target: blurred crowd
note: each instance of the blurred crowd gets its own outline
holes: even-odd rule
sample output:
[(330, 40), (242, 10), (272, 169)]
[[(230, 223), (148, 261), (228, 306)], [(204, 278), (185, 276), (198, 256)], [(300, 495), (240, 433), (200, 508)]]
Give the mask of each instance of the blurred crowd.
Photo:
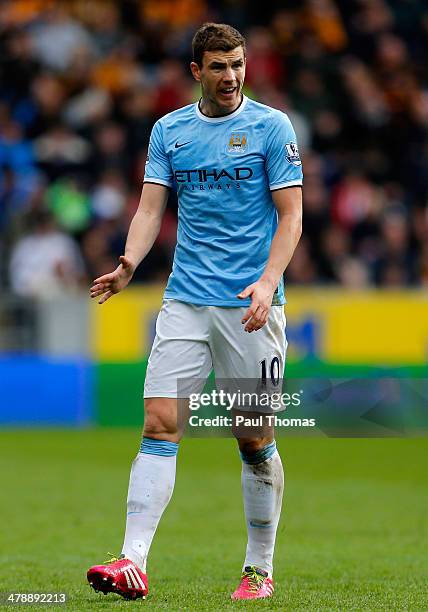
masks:
[[(304, 165), (304, 234), (286, 274), (287, 282), (299, 284), (341, 284), (348, 287), (428, 285), (428, 7), (423, 0), (271, 0), (268, 4), (241, 0), (67, 0), (8, 0), (0, 2), (0, 283), (21, 296), (51, 294), (86, 286), (89, 280), (114, 269), (123, 250), (129, 223), (138, 205), (150, 131), (158, 117), (198, 99), (198, 88), (190, 76), (191, 40), (195, 30), (204, 20), (231, 23), (246, 35), (248, 63), (245, 92), (252, 98), (287, 112), (296, 128)], [(171, 192), (162, 228), (154, 248), (135, 274), (138, 282), (166, 281), (176, 242), (177, 200)]]

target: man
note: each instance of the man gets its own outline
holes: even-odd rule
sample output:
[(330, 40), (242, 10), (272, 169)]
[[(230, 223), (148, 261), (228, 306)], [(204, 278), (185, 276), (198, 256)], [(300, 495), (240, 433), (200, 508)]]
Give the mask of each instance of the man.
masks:
[[(145, 383), (145, 419), (141, 448), (132, 466), (128, 494), (126, 531), (121, 558), (88, 570), (88, 580), (95, 590), (117, 593), (130, 599), (147, 595), (146, 559), (157, 525), (171, 497), (175, 479), (176, 456), (181, 435), (177, 417), (178, 397), (177, 380), (206, 378), (213, 366), (217, 378), (258, 380), (284, 368), (286, 342), (285, 334), (283, 273), (291, 258), (301, 233), (302, 200), (301, 196), (302, 172), (294, 131), (286, 114), (250, 100), (242, 94), (245, 72), (245, 39), (229, 25), (207, 23), (194, 34), (192, 74), (201, 85), (202, 96), (198, 104), (192, 104), (164, 116), (153, 127), (140, 205), (130, 225), (125, 252), (116, 270), (95, 280), (90, 292), (101, 304), (126, 287), (139, 263), (147, 255), (158, 234), (170, 187), (176, 185), (179, 202), (179, 224), (175, 257), (158, 320)], [(241, 581), (232, 599), (266, 598), (273, 594), (272, 561), (283, 491), (283, 467), (270, 429), (265, 435), (238, 438), (242, 461), (242, 485), (248, 534), (248, 542)]]

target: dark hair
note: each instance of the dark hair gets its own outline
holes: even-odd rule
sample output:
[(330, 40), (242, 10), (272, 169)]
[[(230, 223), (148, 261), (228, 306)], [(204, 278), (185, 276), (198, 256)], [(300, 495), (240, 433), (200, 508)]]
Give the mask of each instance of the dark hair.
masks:
[(197, 31), (194, 36), (192, 42), (193, 60), (202, 68), (203, 55), (205, 51), (230, 51), (242, 45), (245, 57), (246, 48), (245, 39), (236, 29), (231, 26), (226, 24), (208, 23), (204, 23)]

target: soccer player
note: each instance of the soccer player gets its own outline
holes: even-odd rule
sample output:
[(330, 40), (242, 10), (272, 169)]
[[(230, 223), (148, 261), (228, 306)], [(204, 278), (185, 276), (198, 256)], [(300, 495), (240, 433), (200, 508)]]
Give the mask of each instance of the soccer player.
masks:
[[(158, 235), (170, 188), (177, 188), (179, 207), (177, 243), (173, 265), (156, 325), (156, 335), (149, 360), (145, 386), (145, 418), (141, 448), (132, 465), (128, 492), (126, 529), (121, 557), (89, 569), (87, 576), (93, 589), (117, 593), (128, 598), (145, 597), (148, 591), (146, 560), (158, 523), (172, 495), (175, 479), (176, 457), (182, 432), (177, 425), (178, 379), (205, 379), (213, 367), (217, 378), (259, 380), (274, 368), (283, 373), (286, 348), (283, 275), (301, 235), (302, 199), (302, 169), (294, 131), (286, 114), (251, 100), (242, 94), (246, 66), (245, 39), (230, 25), (207, 23), (200, 27), (193, 39), (193, 60), (190, 67), (194, 78), (201, 84), (202, 96), (198, 103), (183, 107), (163, 117), (153, 126), (140, 204), (130, 226), (124, 255), (115, 271), (94, 280), (90, 295), (101, 304), (128, 285), (137, 266), (148, 253)], [(242, 485), (248, 540), (240, 585), (232, 595), (233, 599), (267, 598), (273, 594), (273, 553), (283, 494), (283, 470), (272, 432), (238, 439), (242, 462)]]

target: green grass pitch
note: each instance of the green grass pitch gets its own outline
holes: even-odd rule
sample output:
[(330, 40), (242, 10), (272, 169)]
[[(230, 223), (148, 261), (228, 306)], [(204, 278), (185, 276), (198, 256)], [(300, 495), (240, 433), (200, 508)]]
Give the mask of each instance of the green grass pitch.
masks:
[[(368, 440), (313, 438), (279, 438), (278, 444), (286, 469), (285, 505), (278, 533), (275, 563), (276, 593), (271, 600), (247, 603), (228, 599), (238, 580), (244, 552), (245, 535), (240, 488), (240, 461), (233, 439), (185, 439), (180, 447), (175, 493), (157, 532), (149, 561), (150, 595), (145, 602), (129, 603), (113, 595), (96, 594), (85, 584), (86, 567), (105, 559), (108, 551), (119, 553), (122, 540), (129, 467), (140, 442), (138, 430), (100, 429), (81, 431), (3, 431), (0, 435), (0, 451), (2, 479), (0, 591), (29, 592), (66, 592), (70, 598), (67, 606), (51, 606), (47, 609), (88, 611), (128, 609), (175, 610), (392, 610), (427, 610), (427, 506), (426, 501), (428, 438)], [(30, 606), (31, 611), (47, 607)]]

